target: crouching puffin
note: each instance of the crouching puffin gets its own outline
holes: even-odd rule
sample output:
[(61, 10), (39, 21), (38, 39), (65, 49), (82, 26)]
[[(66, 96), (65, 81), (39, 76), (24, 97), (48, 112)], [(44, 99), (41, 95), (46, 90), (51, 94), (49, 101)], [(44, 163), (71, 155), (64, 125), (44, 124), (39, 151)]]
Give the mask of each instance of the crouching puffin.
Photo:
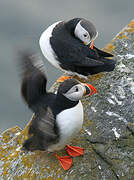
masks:
[(98, 49), (94, 45), (93, 47), (93, 42), (96, 38), (98, 34), (94, 25), (89, 21), (85, 19), (81, 18), (75, 18), (68, 21), (60, 21), (53, 24), (46, 29), (42, 34), (39, 41), (40, 47), (43, 54), (49, 62), (57, 68), (69, 73), (74, 74), (85, 76), (96, 74), (100, 72), (108, 72), (114, 70), (115, 66), (115, 62), (116, 61), (107, 59), (107, 57), (112, 57), (113, 55)]
[(74, 79), (69, 79), (60, 84), (56, 94), (46, 91), (46, 87), (47, 81), (45, 74), (43, 70), (43, 63), (41, 60), (33, 59), (28, 56), (23, 56), (19, 62), (20, 66), (22, 80), (21, 83), (21, 92), (22, 96), (30, 109), (34, 112), (34, 115), (28, 131), (28, 138), (24, 141), (23, 145), (22, 150), (26, 150), (31, 151), (38, 150), (51, 152), (55, 152), (60, 150), (66, 147), (66, 151), (70, 156), (64, 156), (60, 157), (55, 153), (56, 158), (59, 160), (63, 168), (66, 170), (70, 168), (72, 164), (72, 157), (80, 156), (84, 154), (83, 148), (71, 146), (66, 144), (74, 137), (75, 134), (79, 132), (82, 126), (83, 122), (83, 108), (82, 104), (80, 100), (83, 96), (87, 95), (91, 95), (97, 92), (93, 86), (89, 84), (84, 84)]

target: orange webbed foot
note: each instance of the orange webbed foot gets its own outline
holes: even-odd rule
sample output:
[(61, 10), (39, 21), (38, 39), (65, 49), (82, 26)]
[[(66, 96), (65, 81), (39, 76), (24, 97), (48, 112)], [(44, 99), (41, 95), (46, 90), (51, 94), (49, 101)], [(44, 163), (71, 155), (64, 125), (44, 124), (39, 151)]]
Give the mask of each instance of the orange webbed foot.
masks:
[(62, 77), (58, 78), (57, 82), (61, 83), (62, 82), (63, 82), (68, 79), (71, 79), (73, 77), (69, 76), (60, 76)]
[(71, 156), (60, 156), (62, 157), (59, 156), (55, 153), (56, 158), (60, 161), (60, 163), (64, 170), (66, 170), (70, 169), (70, 168), (72, 165), (72, 160)]
[(84, 155), (84, 149), (80, 147), (70, 146), (71, 145), (66, 145), (66, 152), (71, 156), (75, 157), (79, 156)]

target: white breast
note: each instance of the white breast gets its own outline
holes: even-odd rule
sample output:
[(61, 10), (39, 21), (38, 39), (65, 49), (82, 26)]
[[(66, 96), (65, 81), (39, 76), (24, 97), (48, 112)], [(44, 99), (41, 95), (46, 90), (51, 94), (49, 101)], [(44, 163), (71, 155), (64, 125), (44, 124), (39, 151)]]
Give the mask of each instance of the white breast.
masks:
[(60, 132), (60, 141), (56, 144), (51, 146), (48, 150), (49, 151), (54, 151), (62, 149), (74, 136), (75, 135), (79, 132), (82, 127), (83, 121), (83, 107), (81, 101), (79, 101), (79, 103), (74, 107), (63, 111), (59, 114), (57, 115), (56, 119)]
[(43, 54), (49, 62), (57, 68), (61, 69), (59, 65), (59, 63), (56, 59), (56, 57), (55, 59), (56, 55), (52, 48), (51, 49), (50, 40), (51, 35), (52, 37), (52, 32), (55, 26), (60, 22), (62, 21), (59, 21), (55, 23), (48, 27), (42, 34), (39, 41), (40, 47)]

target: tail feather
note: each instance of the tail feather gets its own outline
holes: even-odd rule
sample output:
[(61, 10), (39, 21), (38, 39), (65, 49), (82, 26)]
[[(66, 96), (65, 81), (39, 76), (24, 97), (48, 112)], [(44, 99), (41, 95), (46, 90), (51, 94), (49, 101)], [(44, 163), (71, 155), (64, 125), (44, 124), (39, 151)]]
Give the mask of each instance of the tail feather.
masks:
[(100, 66), (96, 66), (92, 67), (88, 66), (89, 67), (77, 67), (79, 66), (75, 67), (75, 70), (76, 72), (85, 76), (92, 75), (102, 72), (110, 72), (114, 70), (116, 64), (114, 60), (103, 59), (104, 64)]
[(31, 151), (37, 150), (36, 145), (37, 144), (33, 143), (35, 137), (33, 136), (28, 139), (24, 141), (23, 145), (22, 150), (26, 150)]
[(100, 57), (113, 57), (113, 55), (107, 52), (103, 51), (99, 49), (94, 46), (94, 50), (97, 52)]
[(24, 141), (23, 145), (22, 150), (31, 151), (40, 150), (45, 151), (45, 149), (41, 144), (40, 139), (35, 135), (36, 136), (32, 136), (28, 138), (28, 139)]

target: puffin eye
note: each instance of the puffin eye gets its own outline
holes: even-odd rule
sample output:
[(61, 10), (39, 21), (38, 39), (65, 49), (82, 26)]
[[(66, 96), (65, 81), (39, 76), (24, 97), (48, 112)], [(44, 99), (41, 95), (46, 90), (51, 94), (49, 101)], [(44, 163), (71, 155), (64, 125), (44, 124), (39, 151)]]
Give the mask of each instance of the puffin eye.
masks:
[(86, 34), (82, 35), (86, 38), (88, 37), (88, 33), (84, 33)]
[(84, 37), (87, 37), (87, 34), (84, 34)]
[(77, 86), (75, 90), (76, 90), (76, 91), (77, 93), (79, 89), (78, 88)]

